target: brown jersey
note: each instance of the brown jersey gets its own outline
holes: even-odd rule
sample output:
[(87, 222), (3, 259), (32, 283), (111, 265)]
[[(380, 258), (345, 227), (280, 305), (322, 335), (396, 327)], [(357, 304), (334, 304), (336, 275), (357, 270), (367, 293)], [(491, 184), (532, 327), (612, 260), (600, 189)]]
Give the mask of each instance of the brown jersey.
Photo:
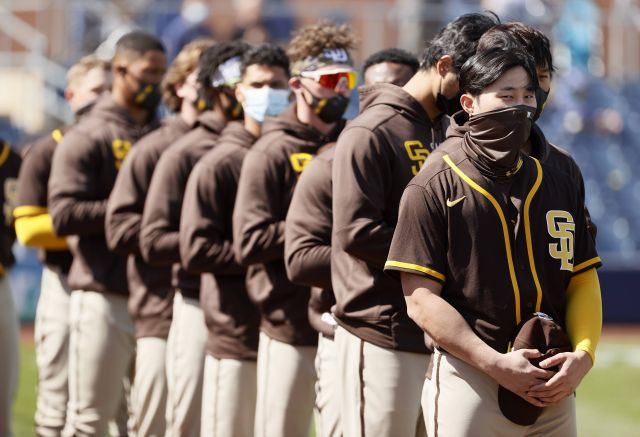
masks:
[(115, 103), (111, 95), (104, 95), (96, 104), (92, 111), (80, 120), (66, 135), (55, 151), (51, 171), (48, 196), (49, 208), (55, 232), (62, 236), (74, 236), (68, 239), (73, 257), (68, 283), (72, 289), (114, 293), (124, 295), (128, 294), (126, 271), (126, 257), (109, 251), (105, 237), (105, 223), (106, 205), (118, 172), (127, 154), (136, 141), (158, 125), (155, 121), (142, 125), (135, 122), (124, 108)]
[(322, 145), (334, 141), (344, 125), (340, 122), (329, 135), (323, 135), (314, 128), (298, 121), (295, 103), (278, 117), (268, 120), (264, 123), (262, 136), (247, 155), (243, 164), (233, 216), (234, 244), (235, 255), (243, 264), (248, 265), (248, 287), (251, 298), (259, 307), (262, 314), (261, 329), (272, 338), (287, 343), (297, 345), (316, 345), (317, 334), (308, 323), (307, 308), (310, 291), (308, 287), (292, 284), (287, 277), (284, 264), (284, 223), (296, 183), (301, 172)]
[[(579, 167), (575, 161), (568, 152), (548, 142), (541, 129), (535, 123), (532, 128), (529, 140), (531, 147), (531, 156), (539, 160), (542, 165), (552, 167), (561, 172), (566, 173), (573, 181), (584, 203), (585, 194), (584, 181)], [(447, 130), (447, 138), (452, 137), (462, 138), (467, 131), (466, 123), (469, 117), (465, 111), (460, 111), (451, 117), (449, 126)], [(460, 146), (460, 142), (452, 141), (447, 142), (430, 154), (425, 163), (423, 169), (432, 162), (441, 160), (443, 155), (450, 153), (456, 148)], [(597, 231), (597, 225), (592, 221), (588, 210), (585, 205), (585, 216), (589, 232), (595, 242)]]
[(0, 278), (5, 275), (7, 269), (11, 267), (15, 262), (12, 251), (12, 247), (16, 239), (15, 230), (13, 226), (13, 210), (16, 205), (18, 175), (20, 170), (21, 160), (20, 155), (14, 151), (9, 144), (0, 139), (0, 203), (2, 206), (2, 222), (0, 225)]
[(427, 353), (423, 333), (407, 314), (401, 285), (398, 279), (385, 274), (383, 270), (397, 220), (399, 202), (405, 186), (418, 171), (430, 152), (444, 139), (447, 117), (432, 122), (419, 102), (401, 88), (390, 84), (377, 84), (361, 88), (361, 114), (351, 122), (339, 138), (335, 153), (333, 168), (333, 194), (332, 283), (337, 303), (335, 314), (338, 323), (347, 330), (366, 341), (382, 347), (405, 351)]
[(186, 298), (199, 299), (200, 275), (188, 272), (180, 266), (179, 236), (180, 216), (184, 193), (188, 178), (196, 162), (215, 145), (226, 123), (225, 119), (208, 110), (199, 116), (196, 127), (167, 149), (160, 158), (152, 177), (144, 207), (140, 233), (140, 248), (144, 260), (150, 264), (161, 266), (172, 266), (172, 286), (178, 289)]
[[(543, 311), (564, 327), (566, 307), (566, 289), (573, 275), (601, 265), (586, 226), (583, 200), (571, 176), (551, 166), (544, 166), (536, 159), (520, 154), (520, 167), (509, 178), (495, 178), (486, 172), (462, 138), (451, 137), (442, 147), (453, 151), (430, 162), (406, 189), (401, 203), (400, 214), (386, 266), (386, 271), (401, 271), (426, 276), (443, 283), (442, 297), (458, 311), (477, 335), (497, 351), (506, 352), (519, 322), (535, 311)], [(449, 142), (458, 142), (451, 148)]]
[[(29, 146), (24, 156), (18, 180), (17, 206), (24, 207), (24, 206), (38, 208), (40, 214), (48, 211), (47, 200), (48, 184), (54, 152), (57, 146), (62, 140), (70, 126), (65, 126), (50, 133)], [(72, 262), (72, 256), (70, 250), (50, 250), (38, 249), (38, 258), (48, 267), (67, 275)]]
[(112, 251), (128, 256), (127, 271), (130, 294), (128, 305), (134, 323), (137, 338), (152, 337), (167, 338), (172, 316), (171, 268), (167, 266), (153, 266), (145, 263), (140, 254), (139, 245), (140, 227), (145, 200), (155, 167), (162, 153), (172, 144), (189, 131), (191, 127), (178, 115), (164, 121), (160, 127), (139, 140), (125, 161), (119, 173), (107, 204), (106, 223), (105, 229), (108, 246)]
[(308, 311), (310, 323), (315, 330), (331, 336), (334, 328), (321, 321), (322, 314), (330, 311), (335, 302), (331, 281), (331, 237), (332, 215), (332, 182), (331, 175), (335, 147), (333, 143), (328, 149), (314, 157), (302, 173), (296, 186), (286, 218), (285, 227), (285, 264), (289, 278), (293, 283), (312, 287)]
[(239, 121), (227, 125), (214, 149), (208, 152), (195, 166), (189, 178), (185, 192), (180, 225), (180, 252), (183, 266), (190, 272), (202, 273), (200, 299), (209, 333), (207, 345), (207, 353), (219, 359), (255, 359), (257, 355), (258, 337), (260, 318), (257, 308), (249, 299), (246, 286), (246, 267), (240, 265), (235, 259), (232, 244), (232, 215), (242, 163), (246, 154), (256, 139)]

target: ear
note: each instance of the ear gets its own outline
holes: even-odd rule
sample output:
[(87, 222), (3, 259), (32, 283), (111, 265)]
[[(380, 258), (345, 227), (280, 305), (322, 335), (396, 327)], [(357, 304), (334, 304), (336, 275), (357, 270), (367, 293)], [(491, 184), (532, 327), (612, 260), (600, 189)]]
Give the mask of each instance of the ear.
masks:
[(69, 88), (66, 88), (64, 91), (64, 98), (68, 101), (66, 102), (71, 102), (74, 96), (74, 92)]
[(449, 55), (444, 55), (437, 61), (436, 66), (436, 70), (441, 77), (445, 77), (448, 72), (454, 72), (453, 63), (453, 58)]
[(460, 97), (460, 102), (463, 109), (463, 110), (469, 114), (473, 114), (474, 112), (474, 100), (470, 94), (466, 93)]
[(238, 83), (235, 88), (235, 94), (236, 98), (240, 103), (244, 103), (245, 99), (244, 88), (242, 84), (240, 83)]
[(183, 98), (185, 97), (184, 89), (185, 82), (182, 81), (175, 84), (174, 87), (175, 93), (178, 97)]
[(299, 90), (301, 87), (301, 82), (299, 77), (295, 76), (289, 79), (288, 83), (291, 90)]

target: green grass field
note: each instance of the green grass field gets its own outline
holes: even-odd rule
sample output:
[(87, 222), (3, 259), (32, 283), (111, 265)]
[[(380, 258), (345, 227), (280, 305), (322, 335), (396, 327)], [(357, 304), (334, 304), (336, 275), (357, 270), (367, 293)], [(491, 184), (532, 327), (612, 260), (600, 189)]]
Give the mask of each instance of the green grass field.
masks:
[[(577, 392), (578, 436), (583, 437), (640, 437), (640, 331), (635, 335), (622, 335), (612, 334), (604, 335), (599, 347), (596, 366), (587, 376)], [(21, 370), (17, 398), (14, 407), (14, 429), (16, 437), (29, 437), (34, 435), (33, 423), (36, 395), (36, 368), (33, 341), (23, 340), (21, 346)]]

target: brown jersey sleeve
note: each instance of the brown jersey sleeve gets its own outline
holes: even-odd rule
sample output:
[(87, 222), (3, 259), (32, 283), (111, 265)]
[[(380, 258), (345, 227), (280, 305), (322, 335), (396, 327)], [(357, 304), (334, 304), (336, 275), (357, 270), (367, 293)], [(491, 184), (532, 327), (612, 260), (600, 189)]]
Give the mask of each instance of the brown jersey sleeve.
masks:
[(312, 287), (331, 288), (331, 227), (332, 223), (331, 204), (332, 200), (331, 163), (317, 157), (310, 162), (301, 175), (294, 192), (285, 223), (285, 264), (289, 279), (295, 283)]
[(51, 157), (46, 155), (51, 153), (50, 147), (55, 147), (55, 140), (50, 134), (29, 147), (29, 151), (25, 155), (20, 171), (18, 182), (17, 206), (34, 206), (47, 207), (47, 187), (51, 166)]
[(258, 150), (252, 150), (247, 155), (242, 165), (233, 217), (234, 249), (236, 258), (245, 265), (265, 262), (282, 258), (284, 251), (284, 219), (278, 215), (282, 208), (283, 198), (283, 181), (275, 157)]
[(392, 177), (391, 163), (393, 158), (390, 152), (370, 130), (358, 127), (353, 127), (344, 131), (338, 140), (333, 167), (333, 227), (337, 241), (346, 252), (381, 269), (385, 262), (394, 232), (393, 226), (386, 222), (384, 216), (386, 201), (386, 192)]
[(107, 243), (110, 249), (117, 253), (125, 254), (132, 253), (139, 253), (139, 234), (145, 197), (153, 171), (153, 165), (144, 159), (146, 150), (134, 147), (122, 166), (117, 177), (107, 205), (105, 232)]
[(91, 235), (103, 233), (107, 200), (97, 191), (101, 185), (99, 177), (105, 164), (96, 144), (96, 139), (76, 129), (66, 134), (63, 140), (56, 148), (53, 159), (49, 184), (49, 209), (56, 234), (61, 236), (72, 235)]
[[(226, 199), (236, 182), (225, 178), (224, 162), (214, 162), (206, 155), (194, 168), (187, 183), (182, 210), (182, 217), (180, 221), (180, 254), (183, 266), (186, 270), (196, 273), (210, 272), (216, 274), (237, 275), (241, 274), (246, 270), (236, 260), (234, 255), (231, 234), (224, 230), (225, 216), (230, 213), (229, 208), (233, 207), (227, 203)], [(216, 149), (209, 153), (218, 153)]]
[(145, 202), (141, 224), (140, 239), (140, 252), (147, 263), (161, 265), (168, 265), (180, 262), (179, 242), (179, 222), (186, 179), (185, 174), (188, 170), (181, 168), (186, 164), (181, 161), (181, 156), (170, 148), (160, 158), (153, 174)]
[(426, 189), (420, 186), (410, 184), (405, 190), (400, 205), (399, 217), (385, 269), (387, 271), (400, 271), (429, 277), (443, 283), (446, 279), (447, 253), (447, 223), (442, 206)]

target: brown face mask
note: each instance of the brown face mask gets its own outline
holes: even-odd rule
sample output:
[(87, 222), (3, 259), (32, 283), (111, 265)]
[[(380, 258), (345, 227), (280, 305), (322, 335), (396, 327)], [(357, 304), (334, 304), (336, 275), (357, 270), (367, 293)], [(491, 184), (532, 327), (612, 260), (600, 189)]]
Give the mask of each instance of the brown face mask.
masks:
[(469, 129), (464, 138), (464, 145), (470, 157), (483, 173), (491, 177), (503, 178), (510, 177), (516, 173), (520, 166), (520, 150), (529, 137), (533, 122), (533, 118), (536, 108), (523, 105), (519, 105), (470, 116), (465, 126)]

